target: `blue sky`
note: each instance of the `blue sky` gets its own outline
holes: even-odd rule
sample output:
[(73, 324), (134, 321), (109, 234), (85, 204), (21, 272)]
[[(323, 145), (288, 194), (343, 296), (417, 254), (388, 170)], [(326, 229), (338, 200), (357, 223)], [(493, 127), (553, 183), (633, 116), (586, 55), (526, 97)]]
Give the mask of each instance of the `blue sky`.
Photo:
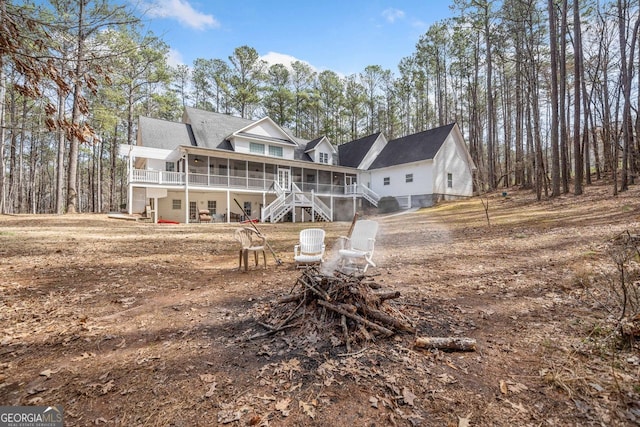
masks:
[(329, 69), (344, 75), (359, 73), (368, 65), (378, 65), (397, 73), (397, 66), (402, 58), (413, 53), (420, 36), (435, 22), (451, 16), (450, 1), (423, 0), (235, 0), (132, 0), (139, 10), (145, 10), (144, 25), (165, 41), (172, 49), (171, 62), (191, 65), (196, 58), (218, 58), (226, 60), (236, 47), (247, 45), (256, 49), (263, 58), (271, 63), (297, 59), (308, 63), (318, 71)]

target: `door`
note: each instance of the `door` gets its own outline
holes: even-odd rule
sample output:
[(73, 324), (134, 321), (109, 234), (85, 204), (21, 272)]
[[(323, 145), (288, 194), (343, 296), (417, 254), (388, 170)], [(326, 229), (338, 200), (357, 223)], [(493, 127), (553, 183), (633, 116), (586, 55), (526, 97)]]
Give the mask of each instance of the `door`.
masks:
[(356, 177), (347, 175), (346, 177), (345, 175), (345, 180), (346, 194), (357, 194), (357, 188)]
[(194, 221), (194, 223), (197, 218), (197, 203), (194, 201), (190, 201), (189, 204), (189, 219)]
[(286, 168), (279, 168), (278, 171), (278, 177), (277, 181), (281, 188), (286, 191), (290, 191), (291, 189), (291, 180), (290, 169)]

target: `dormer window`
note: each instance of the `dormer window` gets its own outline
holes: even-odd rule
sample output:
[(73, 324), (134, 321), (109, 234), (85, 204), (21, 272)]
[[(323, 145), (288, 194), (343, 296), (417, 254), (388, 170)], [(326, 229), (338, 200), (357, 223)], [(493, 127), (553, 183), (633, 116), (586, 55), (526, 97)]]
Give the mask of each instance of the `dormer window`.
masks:
[(327, 153), (320, 152), (319, 155), (319, 162), (321, 163), (328, 164), (329, 162), (329, 154)]
[(269, 154), (270, 156), (279, 157), (283, 157), (283, 148), (279, 146), (274, 146), (270, 145), (269, 148)]
[(263, 144), (255, 143), (251, 142), (250, 145), (250, 152), (256, 154), (260, 154), (264, 155), (265, 153), (265, 145)]

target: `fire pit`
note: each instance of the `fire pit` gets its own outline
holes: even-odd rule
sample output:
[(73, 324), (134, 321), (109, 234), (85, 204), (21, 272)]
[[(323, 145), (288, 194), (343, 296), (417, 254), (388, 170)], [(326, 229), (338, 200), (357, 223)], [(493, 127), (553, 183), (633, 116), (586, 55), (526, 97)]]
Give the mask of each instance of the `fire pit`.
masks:
[(322, 322), (324, 331), (334, 337), (341, 336), (342, 343), (349, 353), (352, 349), (352, 344), (384, 338), (403, 332), (415, 333), (415, 327), (399, 310), (386, 302), (400, 297), (400, 291), (384, 291), (371, 277), (360, 274), (347, 274), (335, 271), (332, 275), (323, 274), (315, 267), (309, 267), (297, 278), (289, 294), (276, 301), (275, 306), (259, 323), (268, 330), (266, 333), (256, 334), (252, 338), (264, 336), (295, 327), (304, 329), (305, 325), (309, 325), (311, 320)]

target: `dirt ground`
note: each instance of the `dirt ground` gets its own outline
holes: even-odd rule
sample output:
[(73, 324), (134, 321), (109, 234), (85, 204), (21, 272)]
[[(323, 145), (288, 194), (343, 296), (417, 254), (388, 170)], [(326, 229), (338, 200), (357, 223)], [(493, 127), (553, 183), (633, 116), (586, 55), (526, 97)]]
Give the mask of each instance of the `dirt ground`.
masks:
[[(640, 187), (612, 198), (610, 186), (592, 186), (580, 198), (570, 195), (538, 203), (531, 191), (510, 191), (506, 197), (499, 193), (488, 196), (490, 227), (479, 197), (398, 215), (370, 216), (381, 223), (374, 258), (378, 265), (367, 272), (383, 289), (400, 291), (402, 296), (391, 303), (414, 321), (418, 336), (457, 336), (477, 339), (476, 352), (448, 352), (415, 348), (411, 333), (359, 344), (350, 354), (321, 321), (311, 319), (304, 335), (292, 328), (264, 338), (247, 339), (265, 330), (256, 320), (291, 290), (300, 272), (293, 266), (293, 248), (299, 231), (310, 224), (257, 224), (285, 265), (277, 267), (270, 253), (267, 267), (237, 272), (237, 249), (232, 235), (237, 225), (217, 224), (168, 225), (109, 219), (106, 215), (0, 216), (0, 405), (63, 405), (66, 426), (107, 425), (136, 426), (256, 425), (285, 426), (619, 426), (640, 424), (640, 342), (623, 345), (616, 332), (621, 305), (615, 294), (616, 267), (608, 243), (622, 232), (640, 233)], [(349, 222), (312, 224), (326, 230), (330, 259), (338, 236), (347, 233)]]

